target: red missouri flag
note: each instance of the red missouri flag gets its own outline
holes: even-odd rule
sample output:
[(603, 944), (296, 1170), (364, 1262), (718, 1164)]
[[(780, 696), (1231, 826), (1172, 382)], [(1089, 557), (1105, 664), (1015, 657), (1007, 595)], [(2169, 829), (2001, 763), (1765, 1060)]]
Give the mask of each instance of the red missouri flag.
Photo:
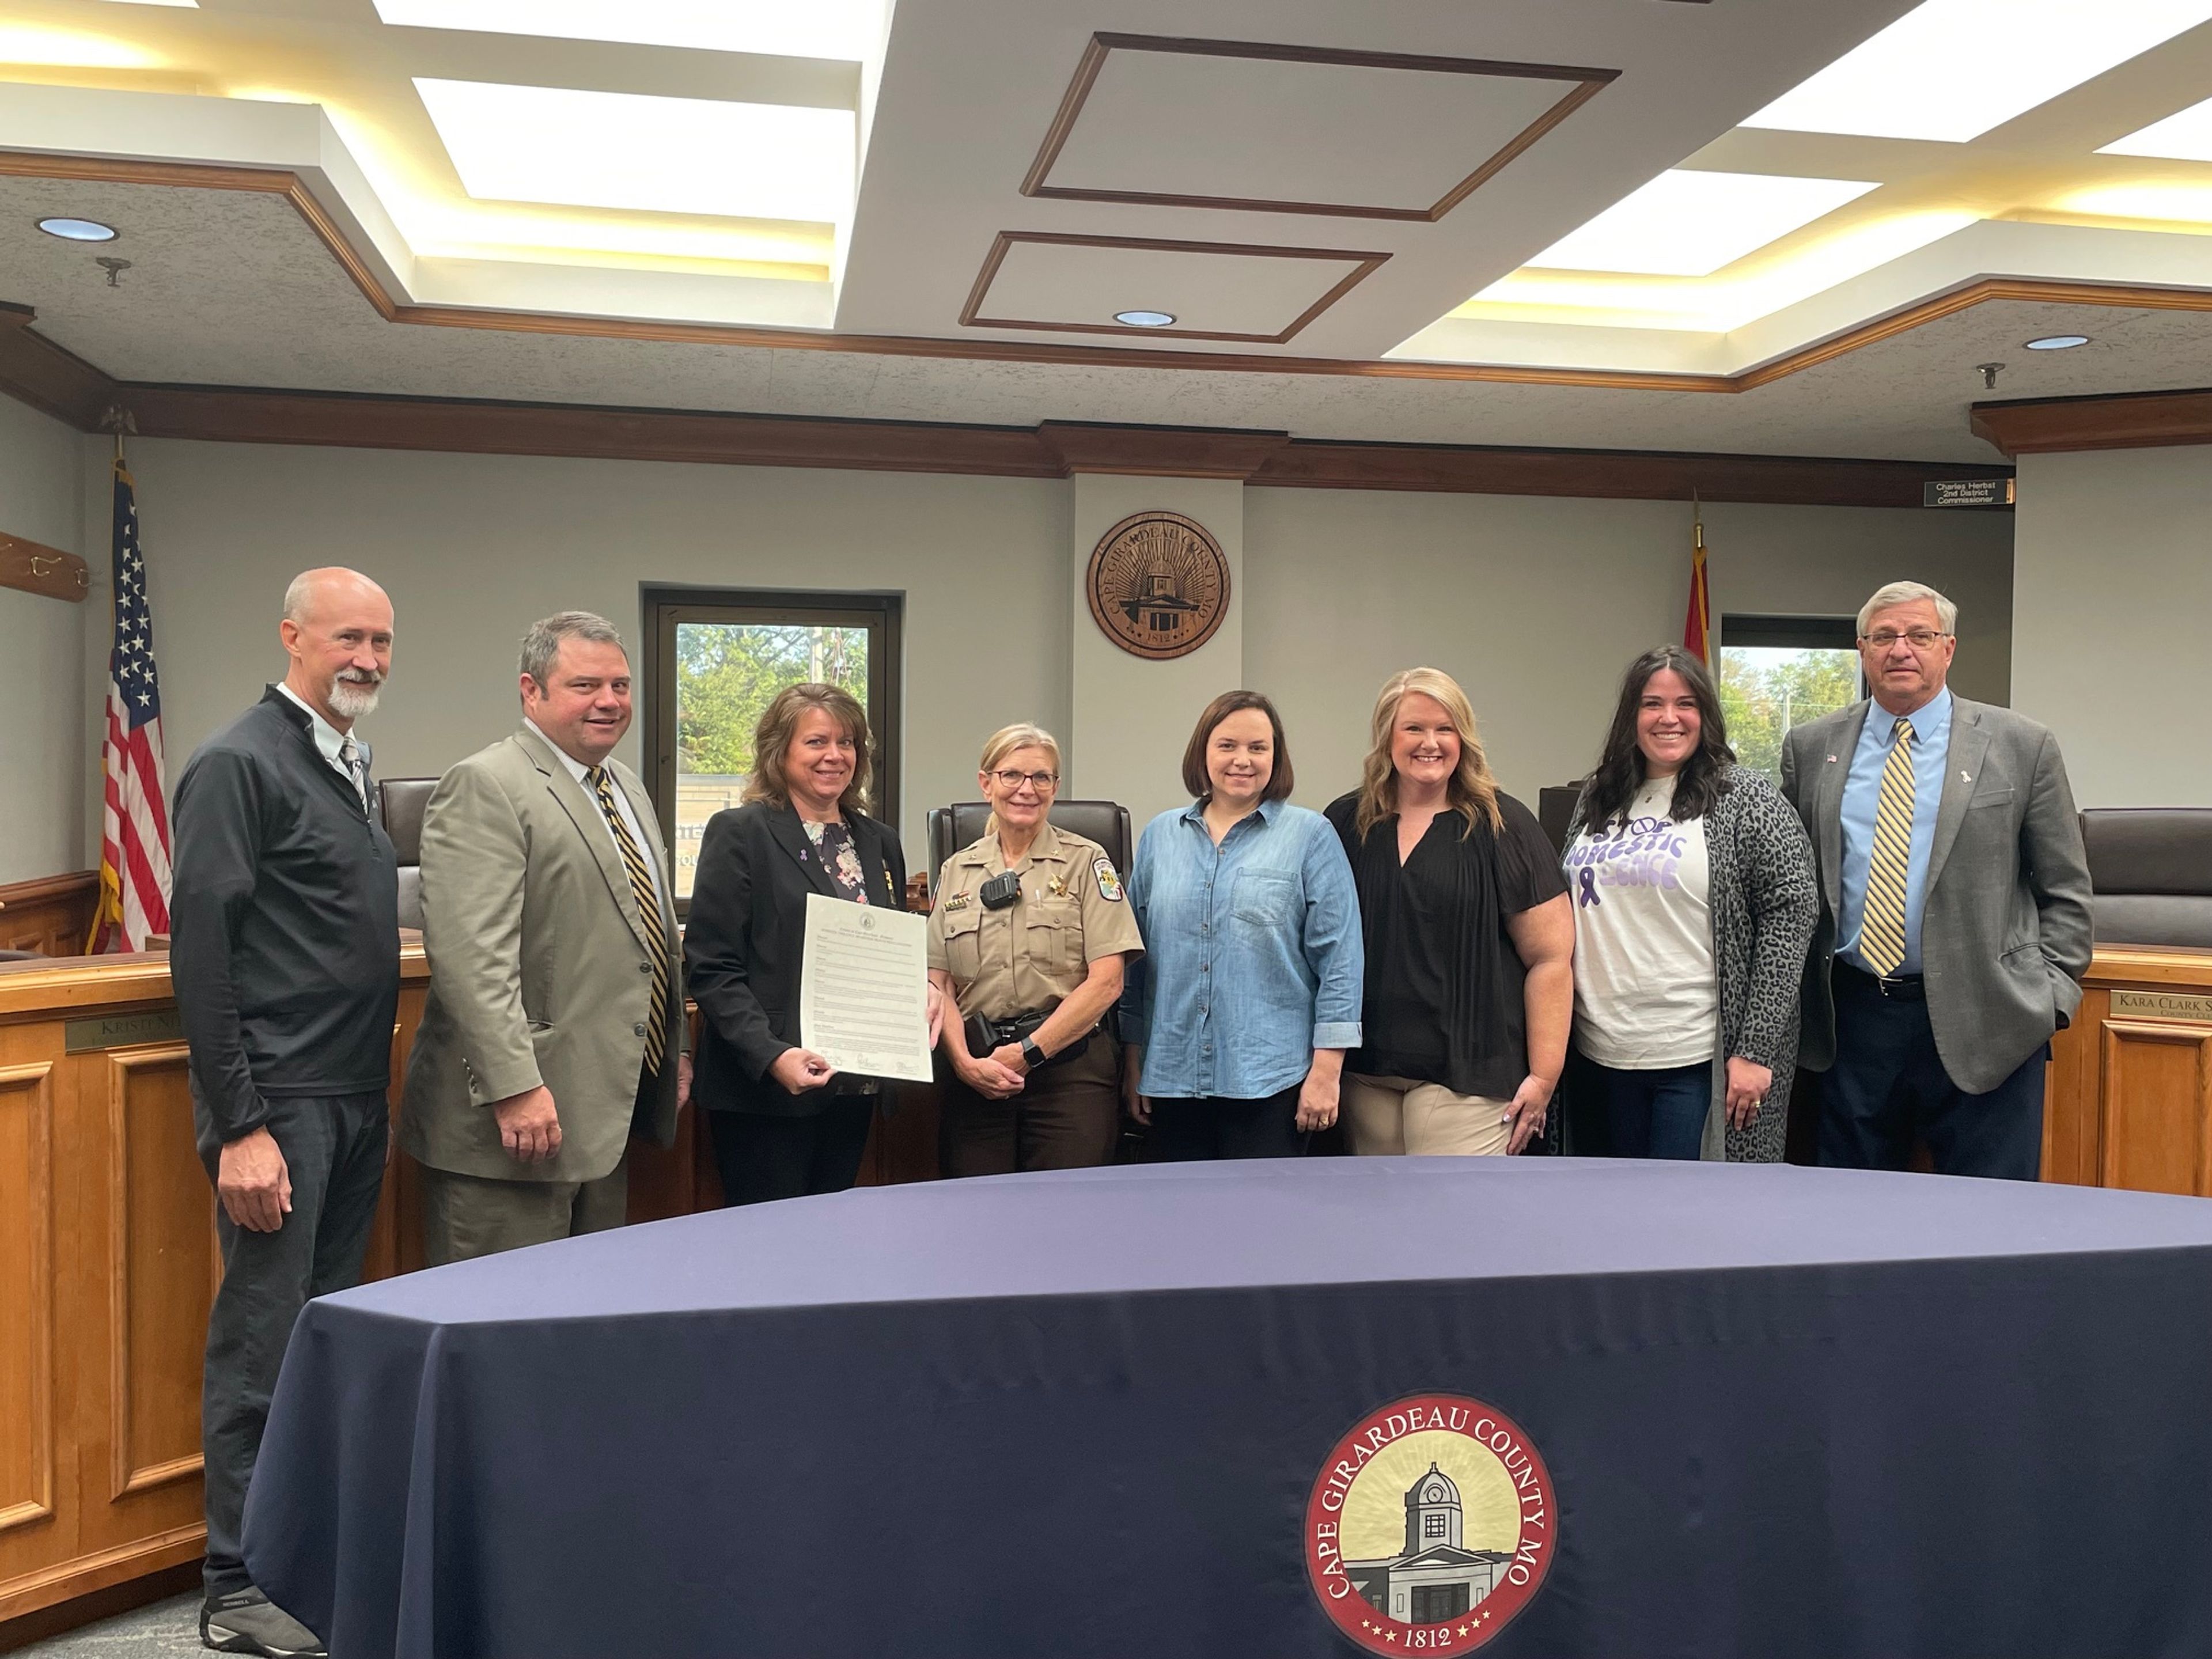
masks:
[(1691, 586), (1683, 640), (1684, 648), (1710, 667), (1713, 665), (1711, 645), (1711, 619), (1707, 580), (1707, 560), (1700, 514), (1694, 522)]
[(165, 805), (162, 732), (152, 629), (131, 477), (118, 456), (113, 469), (112, 605), (114, 631), (111, 651), (103, 760), (105, 796), (99, 906), (88, 948), (90, 952), (144, 950), (149, 935), (168, 932), (168, 900), (171, 889), (170, 840)]

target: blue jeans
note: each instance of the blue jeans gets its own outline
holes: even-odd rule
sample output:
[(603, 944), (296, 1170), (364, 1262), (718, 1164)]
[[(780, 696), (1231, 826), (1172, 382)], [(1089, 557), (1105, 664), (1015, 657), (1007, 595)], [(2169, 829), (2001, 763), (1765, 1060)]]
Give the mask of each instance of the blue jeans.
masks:
[(1589, 1079), (1602, 1102), (1612, 1156), (1695, 1161), (1700, 1156), (1705, 1124), (1711, 1105), (1712, 1062), (1653, 1070), (1620, 1070), (1585, 1060)]

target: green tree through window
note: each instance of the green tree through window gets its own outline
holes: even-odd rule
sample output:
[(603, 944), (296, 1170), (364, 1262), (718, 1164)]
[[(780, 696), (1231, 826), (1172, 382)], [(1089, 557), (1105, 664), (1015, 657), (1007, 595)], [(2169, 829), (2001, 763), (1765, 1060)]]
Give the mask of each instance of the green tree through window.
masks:
[(1742, 764), (1764, 771), (1778, 781), (1783, 738), (1789, 730), (1850, 704), (1860, 697), (1857, 653), (1849, 649), (1723, 646), (1718, 689), (1730, 742)]
[(867, 696), (867, 630), (858, 628), (684, 623), (676, 628), (678, 773), (746, 778), (753, 769), (752, 740), (758, 720), (773, 697), (787, 685), (810, 681), (837, 684), (866, 704)]

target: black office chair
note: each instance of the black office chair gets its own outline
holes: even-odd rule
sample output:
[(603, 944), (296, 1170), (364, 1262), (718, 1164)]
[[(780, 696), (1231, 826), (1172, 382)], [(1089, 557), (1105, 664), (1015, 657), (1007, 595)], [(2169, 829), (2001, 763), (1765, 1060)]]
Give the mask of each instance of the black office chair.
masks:
[[(1085, 837), (1103, 848), (1119, 873), (1127, 877), (1133, 849), (1130, 813), (1127, 808), (1111, 800), (1055, 800), (1048, 815), (1054, 827)], [(989, 811), (988, 804), (976, 800), (929, 809), (925, 820), (929, 862), (927, 873), (933, 891), (946, 859), (981, 836)]]
[(2088, 808), (2079, 813), (2093, 884), (2093, 937), (2097, 943), (2212, 949), (2212, 807)]
[(381, 779), (378, 785), (379, 811), (386, 831), (393, 844), (398, 865), (399, 927), (420, 931), (423, 924), (419, 866), (422, 830), (427, 804), (439, 780), (435, 778)]

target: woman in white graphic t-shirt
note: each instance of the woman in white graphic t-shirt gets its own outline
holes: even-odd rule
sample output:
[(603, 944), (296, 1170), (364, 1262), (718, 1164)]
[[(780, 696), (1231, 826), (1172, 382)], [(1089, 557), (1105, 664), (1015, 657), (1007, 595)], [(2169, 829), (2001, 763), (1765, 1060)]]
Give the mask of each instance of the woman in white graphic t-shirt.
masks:
[(1563, 860), (1577, 925), (1571, 1091), (1577, 1150), (1626, 1157), (1779, 1161), (1799, 1035), (1799, 989), (1819, 902), (1810, 845), (1797, 817), (1766, 776), (1735, 763), (1714, 684), (1704, 664), (1678, 646), (1649, 651), (1629, 667), (1603, 752), (1581, 793)]

